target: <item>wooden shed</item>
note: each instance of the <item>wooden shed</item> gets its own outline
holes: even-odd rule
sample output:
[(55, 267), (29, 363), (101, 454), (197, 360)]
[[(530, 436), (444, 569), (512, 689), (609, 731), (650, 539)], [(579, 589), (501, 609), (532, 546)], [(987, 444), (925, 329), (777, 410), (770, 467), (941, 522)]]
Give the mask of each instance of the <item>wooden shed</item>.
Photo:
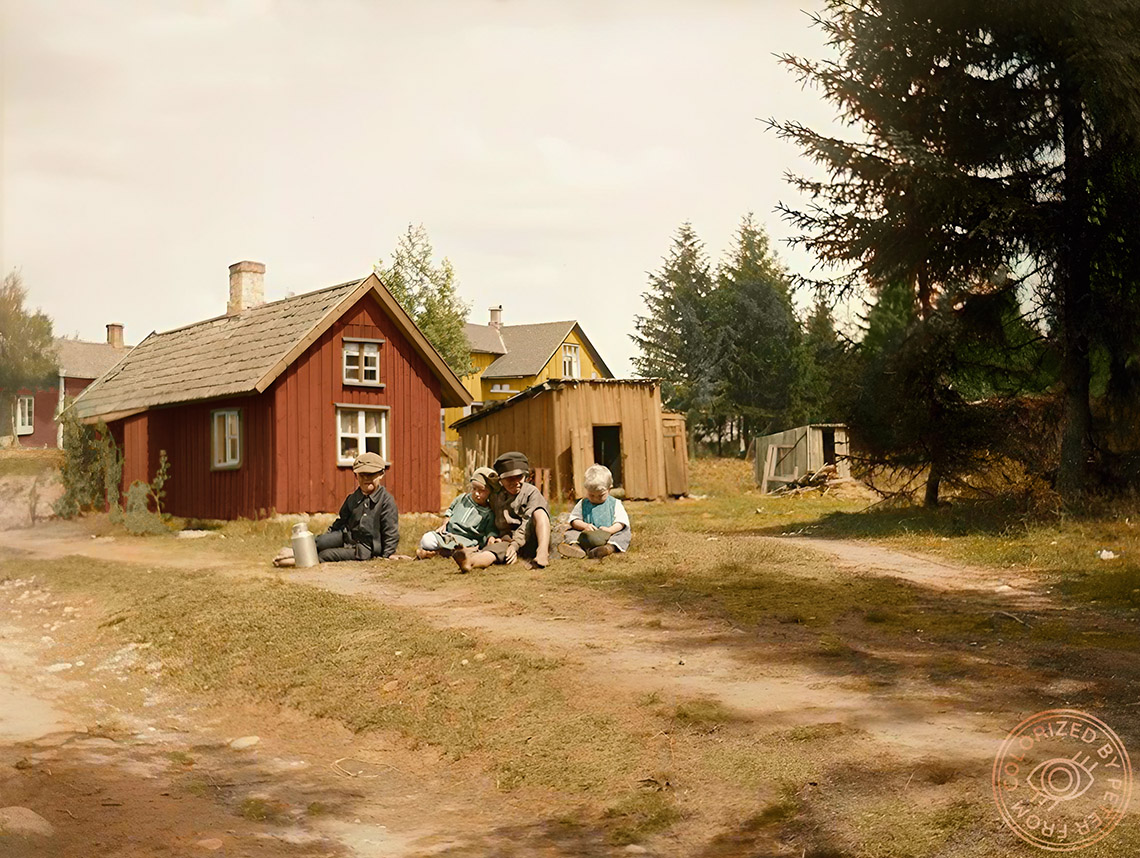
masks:
[(765, 494), (769, 487), (783, 485), (815, 472), (826, 465), (835, 465), (839, 477), (850, 477), (848, 439), (845, 424), (826, 423), (808, 425), (757, 438), (755, 450), (755, 479)]
[(613, 472), (615, 487), (620, 487), (628, 499), (656, 499), (688, 493), (688, 465), (683, 416), (662, 412), (659, 382), (645, 379), (548, 380), (504, 401), (488, 407), (452, 424), (459, 434), (461, 459), (468, 472), (479, 466), (490, 465), (500, 453), (515, 449), (525, 452), (540, 475), (548, 479), (546, 490), (557, 499), (584, 496), (583, 476), (586, 468), (593, 463), (605, 464)]
[(78, 419), (87, 423), (105, 422), (124, 456), (123, 485), (153, 479), (163, 449), (170, 461), (165, 510), (186, 517), (228, 519), (265, 513), (334, 512), (356, 485), (351, 462), (360, 452), (377, 452), (393, 464), (385, 482), (403, 512), (437, 512), (440, 508), (438, 420), (441, 406), (464, 406), (471, 395), (375, 275), (273, 302), (263, 302), (262, 264), (245, 261), (231, 266), (230, 303), (226, 315), (148, 337), (109, 372), (85, 390), (71, 406)]

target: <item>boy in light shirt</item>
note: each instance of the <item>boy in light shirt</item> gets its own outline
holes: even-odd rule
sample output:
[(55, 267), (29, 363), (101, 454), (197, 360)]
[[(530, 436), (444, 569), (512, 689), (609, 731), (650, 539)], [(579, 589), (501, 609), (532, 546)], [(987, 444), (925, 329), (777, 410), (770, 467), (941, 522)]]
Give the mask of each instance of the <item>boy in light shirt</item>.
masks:
[(564, 557), (600, 559), (615, 553), (628, 551), (631, 539), (631, 530), (628, 516), (621, 501), (609, 493), (613, 483), (611, 471), (603, 465), (595, 464), (588, 467), (583, 478), (587, 497), (579, 500), (571, 512), (569, 526), (563, 542), (558, 546), (559, 553)]

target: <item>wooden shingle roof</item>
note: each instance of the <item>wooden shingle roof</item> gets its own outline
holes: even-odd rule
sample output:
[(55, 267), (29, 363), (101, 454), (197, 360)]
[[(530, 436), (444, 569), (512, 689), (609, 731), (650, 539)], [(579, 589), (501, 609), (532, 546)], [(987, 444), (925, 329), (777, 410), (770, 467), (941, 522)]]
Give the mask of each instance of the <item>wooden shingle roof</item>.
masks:
[(132, 350), (129, 356), (89, 387), (71, 405), (79, 421), (114, 420), (158, 406), (262, 392), (342, 314), (370, 290), (440, 378), (443, 405), (468, 405), (472, 399), (461, 383), (379, 280), (373, 276), (250, 308), (235, 316), (222, 316), (160, 334), (151, 334)]
[(55, 344), (60, 374), (66, 377), (82, 379), (96, 379), (113, 367), (131, 351), (131, 347), (116, 348), (105, 342), (89, 342), (64, 337), (55, 339)]

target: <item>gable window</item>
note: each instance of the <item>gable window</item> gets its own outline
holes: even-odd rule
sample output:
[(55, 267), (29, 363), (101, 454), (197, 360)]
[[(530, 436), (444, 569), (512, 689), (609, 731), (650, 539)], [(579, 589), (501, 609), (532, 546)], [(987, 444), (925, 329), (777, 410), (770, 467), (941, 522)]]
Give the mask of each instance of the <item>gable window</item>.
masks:
[(566, 343), (562, 346), (562, 376), (565, 378), (580, 378), (579, 345)]
[(347, 384), (381, 386), (379, 375), (379, 357), (381, 341), (373, 340), (355, 340), (345, 339), (343, 343), (343, 381)]
[(34, 430), (34, 396), (18, 396), (16, 399), (16, 435), (25, 435), (32, 434)]
[(377, 453), (387, 460), (388, 456), (387, 433), (387, 409), (371, 408), (360, 408), (344, 405), (336, 408), (338, 465), (351, 466), (355, 458), (362, 453), (367, 452)]
[(216, 410), (211, 413), (212, 431), (212, 468), (217, 469), (235, 469), (241, 466), (241, 410)]

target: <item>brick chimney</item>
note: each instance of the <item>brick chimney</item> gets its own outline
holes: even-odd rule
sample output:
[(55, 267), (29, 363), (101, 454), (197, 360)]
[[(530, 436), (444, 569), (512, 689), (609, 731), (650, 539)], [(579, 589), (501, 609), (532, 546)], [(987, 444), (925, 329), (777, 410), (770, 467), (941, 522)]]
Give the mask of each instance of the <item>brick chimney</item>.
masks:
[(124, 328), (122, 324), (116, 323), (110, 323), (106, 325), (107, 337), (107, 344), (118, 350), (124, 348)]
[(496, 307), (490, 308), (490, 326), (497, 328), (501, 328), (502, 324), (502, 312), (503, 308), (501, 304)]
[(237, 316), (244, 311), (264, 304), (264, 281), (265, 265), (259, 262), (243, 261), (229, 265), (229, 301), (227, 307), (227, 316)]

